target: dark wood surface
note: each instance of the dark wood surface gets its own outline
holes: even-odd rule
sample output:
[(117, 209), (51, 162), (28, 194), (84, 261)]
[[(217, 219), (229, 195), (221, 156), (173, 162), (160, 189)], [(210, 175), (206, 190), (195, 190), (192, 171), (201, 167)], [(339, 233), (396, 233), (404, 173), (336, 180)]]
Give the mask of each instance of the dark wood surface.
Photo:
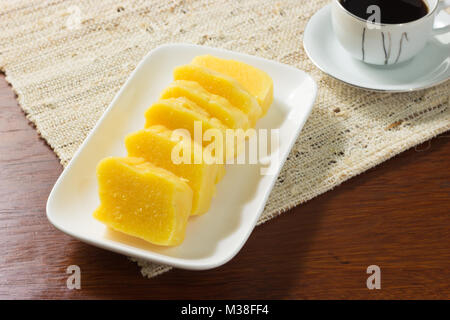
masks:
[[(255, 229), (249, 240), (242, 250), (231, 262), (217, 269), (199, 272), (175, 270), (150, 280), (142, 277), (136, 264), (119, 255), (84, 244), (60, 232), (50, 225), (45, 216), (45, 206), (48, 194), (62, 169), (56, 156), (38, 135), (21, 110), (11, 89), (0, 74), (0, 298), (90, 299), (109, 298), (139, 299), (202, 298), (301, 299), (330, 298), (363, 299), (450, 298), (450, 134), (445, 134), (402, 154), (367, 172)], [(66, 267), (74, 264), (81, 267), (81, 290), (69, 290), (66, 286)], [(368, 290), (366, 286), (366, 267), (374, 264), (381, 268), (381, 290)]]

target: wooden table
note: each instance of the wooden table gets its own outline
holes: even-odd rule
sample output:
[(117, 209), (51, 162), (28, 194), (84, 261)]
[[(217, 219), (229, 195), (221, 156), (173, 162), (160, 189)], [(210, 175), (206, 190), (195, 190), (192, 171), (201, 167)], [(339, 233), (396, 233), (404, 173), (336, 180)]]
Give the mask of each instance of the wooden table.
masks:
[[(316, 299), (342, 298), (346, 299), (425, 298), (450, 298), (450, 134), (442, 135), (414, 149), (408, 151), (367, 172), (255, 229), (249, 240), (242, 250), (231, 262), (217, 269), (200, 272), (175, 270), (150, 280), (142, 277), (136, 264), (123, 256), (96, 248), (80, 242), (62, 233), (49, 224), (45, 215), (45, 206), (48, 195), (62, 168), (57, 158), (28, 121), (18, 105), (12, 90), (0, 74), (0, 298), (29, 298), (64, 299), (95, 298), (154, 299), (187, 298)], [(381, 269), (381, 290), (369, 290), (366, 286), (368, 265), (378, 265)], [(68, 265), (78, 265), (81, 269), (81, 290), (69, 290), (66, 285)]]

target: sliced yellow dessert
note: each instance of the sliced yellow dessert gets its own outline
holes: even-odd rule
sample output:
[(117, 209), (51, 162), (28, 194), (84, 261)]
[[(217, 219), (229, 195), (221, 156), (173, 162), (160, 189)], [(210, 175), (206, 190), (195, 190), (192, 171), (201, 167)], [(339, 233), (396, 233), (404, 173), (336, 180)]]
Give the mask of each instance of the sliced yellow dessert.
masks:
[(226, 171), (225, 166), (219, 166), (218, 171), (215, 182), (216, 182), (216, 184), (222, 180), (226, 173)]
[(236, 80), (251, 94), (255, 97), (262, 108), (263, 114), (266, 113), (273, 101), (273, 82), (270, 76), (266, 72), (247, 64), (239, 61), (223, 59), (210, 55), (196, 56), (191, 63), (195, 65), (202, 66), (215, 71), (226, 75)]
[(185, 80), (198, 82), (201, 86), (211, 93), (224, 97), (234, 106), (242, 111), (248, 116), (250, 125), (253, 127), (258, 119), (262, 116), (262, 109), (254, 97), (250, 94), (234, 79), (228, 76), (204, 67), (190, 64), (192, 65), (184, 65), (174, 69), (174, 80)]
[[(207, 131), (221, 135), (221, 139), (217, 140), (220, 144), (221, 156), (218, 155), (217, 158), (224, 162), (226, 156), (234, 156), (234, 150), (227, 147), (225, 138), (226, 134), (225, 131), (227, 128), (221, 121), (216, 118), (211, 117), (208, 113), (193, 102), (188, 99), (183, 97), (176, 98), (162, 99), (153, 104), (145, 113), (146, 121), (145, 127), (147, 128), (153, 125), (162, 125), (172, 130), (183, 129), (188, 131), (192, 139), (201, 139), (203, 148), (217, 141), (213, 138), (209, 141), (204, 138)], [(198, 124), (197, 128), (201, 129), (202, 136), (196, 137), (195, 126), (196, 122)], [(210, 152), (215, 155), (215, 152)]]
[(186, 224), (191, 211), (193, 194), (192, 190), (185, 181), (166, 170), (152, 165), (141, 158), (104, 158), (97, 166), (97, 175), (99, 187), (100, 205), (94, 213), (95, 218), (115, 230), (140, 238), (157, 245), (178, 245), (184, 240)]
[(153, 125), (163, 125), (168, 128), (173, 130), (178, 129), (184, 129), (188, 130), (192, 138), (194, 138), (194, 122), (197, 121), (201, 122), (203, 131), (210, 129), (215, 129), (224, 130), (227, 128), (217, 119), (212, 117), (204, 110), (199, 107), (193, 102), (183, 97), (177, 98), (161, 99), (149, 107), (145, 113), (146, 121), (145, 127), (147, 128)]
[(205, 110), (212, 116), (220, 120), (223, 124), (232, 129), (242, 128), (245, 129), (249, 128), (249, 121), (247, 116), (239, 109), (235, 107), (226, 99), (220, 96), (211, 93), (206, 90), (199, 84), (197, 82), (184, 80), (176, 80), (167, 88), (162, 92), (161, 97), (162, 99), (182, 97), (185, 97), (192, 101)]
[(178, 159), (175, 159), (172, 153), (176, 149), (178, 144), (185, 142), (174, 139), (172, 131), (161, 125), (155, 125), (128, 135), (125, 139), (125, 143), (129, 157), (141, 157), (155, 165), (171, 172), (177, 176), (183, 178), (193, 191), (193, 198), (191, 215), (198, 215), (206, 213), (209, 209), (212, 197), (214, 196), (216, 179), (222, 177), (224, 164), (207, 164), (204, 162), (197, 164), (199, 161), (195, 161), (196, 154), (193, 146), (195, 142), (190, 140), (186, 147), (189, 153), (188, 163), (179, 163)]

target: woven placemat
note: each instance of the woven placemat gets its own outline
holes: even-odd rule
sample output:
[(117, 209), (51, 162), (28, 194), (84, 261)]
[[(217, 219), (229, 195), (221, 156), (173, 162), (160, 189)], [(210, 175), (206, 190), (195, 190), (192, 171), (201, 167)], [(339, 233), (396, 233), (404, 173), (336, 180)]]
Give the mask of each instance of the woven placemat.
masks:
[[(330, 189), (350, 178), (411, 147), (450, 129), (449, 81), (431, 89), (405, 94), (383, 94), (359, 90), (343, 84), (321, 73), (308, 59), (302, 47), (303, 31), (309, 18), (329, 1), (309, 1), (293, 0), (276, 2), (259, 0), (233, 1), (169, 1), (165, 0), (137, 1), (106, 0), (102, 1), (26, 0), (0, 0), (0, 65), (17, 94), (19, 102), (29, 119), (52, 148), (65, 166), (136, 65), (147, 52), (161, 44), (172, 42), (185, 42), (224, 48), (279, 61), (299, 68), (311, 74), (319, 83), (319, 92), (315, 106), (278, 179), (259, 223), (263, 223), (277, 215)], [(167, 271), (170, 267), (138, 261), (143, 275), (151, 277)]]

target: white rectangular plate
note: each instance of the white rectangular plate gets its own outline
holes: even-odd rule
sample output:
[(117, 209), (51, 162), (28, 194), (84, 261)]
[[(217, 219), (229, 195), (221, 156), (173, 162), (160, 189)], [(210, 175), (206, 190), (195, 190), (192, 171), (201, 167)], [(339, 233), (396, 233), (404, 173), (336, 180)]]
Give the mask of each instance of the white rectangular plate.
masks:
[[(184, 44), (172, 44), (159, 47), (149, 53), (141, 62), (114, 99), (95, 127), (81, 146), (54, 186), (47, 203), (47, 217), (56, 228), (80, 240), (99, 247), (127, 255), (180, 268), (200, 270), (214, 268), (227, 262), (237, 254), (248, 238), (262, 212), (279, 172), (311, 110), (316, 96), (317, 86), (313, 79), (304, 72), (289, 66), (249, 55), (208, 47)], [(270, 154), (275, 175), (260, 175), (260, 165), (251, 164), (239, 165), (227, 165), (227, 174), (217, 187), (217, 193), (207, 214), (190, 218), (183, 244), (176, 247), (161, 247), (111, 230), (93, 218), (92, 213), (99, 204), (97, 189), (96, 170), (97, 163), (103, 158), (109, 156), (125, 156), (124, 136), (145, 126), (144, 111), (158, 99), (160, 93), (172, 80), (173, 67), (189, 63), (195, 56), (209, 54), (228, 59), (239, 60), (266, 71), (274, 80), (274, 102), (266, 116), (258, 122), (257, 128), (280, 129), (279, 149)]]

